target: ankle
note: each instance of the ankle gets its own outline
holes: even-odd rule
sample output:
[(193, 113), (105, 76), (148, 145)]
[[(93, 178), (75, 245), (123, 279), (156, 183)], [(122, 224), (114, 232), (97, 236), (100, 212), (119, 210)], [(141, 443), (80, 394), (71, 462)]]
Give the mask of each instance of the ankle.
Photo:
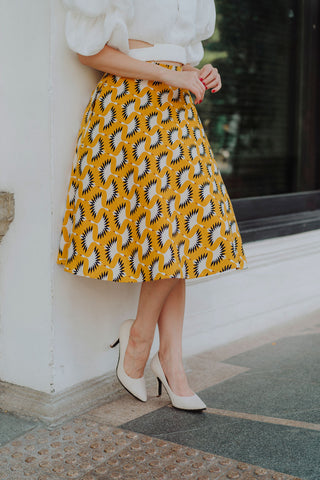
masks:
[(130, 341), (131, 341), (133, 345), (139, 345), (143, 344), (150, 345), (152, 344), (153, 339), (149, 334), (149, 336), (145, 334), (146, 333), (141, 330), (143, 329), (137, 328), (137, 327), (134, 322), (131, 328), (130, 333)]
[(183, 368), (183, 365), (181, 352), (168, 349), (161, 349), (160, 347), (158, 354), (160, 363), (164, 366), (173, 366)]

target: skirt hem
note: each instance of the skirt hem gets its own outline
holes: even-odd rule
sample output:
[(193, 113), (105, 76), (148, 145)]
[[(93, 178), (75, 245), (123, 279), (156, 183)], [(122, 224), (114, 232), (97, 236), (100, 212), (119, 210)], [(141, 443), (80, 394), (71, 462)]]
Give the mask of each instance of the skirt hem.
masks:
[(164, 276), (163, 274), (158, 278), (142, 280), (138, 278), (136, 279), (128, 279), (127, 275), (124, 280), (123, 278), (114, 280), (115, 279), (110, 279), (106, 276), (99, 278), (88, 275), (83, 274), (78, 272), (76, 273), (71, 269), (68, 268), (62, 260), (60, 262), (59, 259), (56, 263), (63, 267), (64, 271), (65, 271), (79, 277), (97, 280), (102, 280), (111, 282), (116, 283), (141, 283), (154, 281), (163, 279), (178, 278), (189, 280), (190, 279), (194, 279), (205, 278), (213, 275), (227, 272), (231, 270), (244, 270), (248, 269), (247, 261), (243, 261), (242, 263), (238, 265), (236, 264), (225, 267), (223, 269), (197, 276), (193, 275), (188, 275), (187, 277), (181, 276)]

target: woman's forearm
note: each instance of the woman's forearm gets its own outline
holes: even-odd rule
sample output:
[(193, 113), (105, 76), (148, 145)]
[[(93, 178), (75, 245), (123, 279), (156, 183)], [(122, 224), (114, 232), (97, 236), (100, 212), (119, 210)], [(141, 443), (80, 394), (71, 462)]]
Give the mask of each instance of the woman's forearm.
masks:
[(195, 96), (195, 103), (202, 101), (205, 91), (205, 87), (199, 79), (198, 70), (192, 67), (182, 71), (163, 67), (153, 62), (148, 62), (135, 59), (120, 51), (106, 45), (101, 51), (94, 55), (88, 56), (84, 56), (77, 54), (81, 63), (106, 73), (112, 74), (129, 78), (155, 81), (159, 81), (172, 86), (190, 90)]
[(99, 53), (89, 56), (85, 56), (78, 54), (78, 57), (81, 63), (103, 72), (131, 78), (139, 79), (163, 81), (164, 82), (168, 80), (171, 71), (151, 62), (146, 62), (135, 59), (120, 51), (106, 45)]

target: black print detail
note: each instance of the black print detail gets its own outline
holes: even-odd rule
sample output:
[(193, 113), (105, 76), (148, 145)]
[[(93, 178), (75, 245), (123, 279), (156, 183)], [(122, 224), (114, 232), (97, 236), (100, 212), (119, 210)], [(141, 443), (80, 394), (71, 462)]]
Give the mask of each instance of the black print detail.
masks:
[(139, 194), (136, 190), (131, 200), (130, 201), (130, 212), (131, 214), (135, 212), (139, 206), (140, 205), (139, 198)]
[(177, 110), (177, 115), (178, 123), (180, 123), (184, 121), (185, 119), (186, 121), (186, 110), (183, 108), (181, 108)]
[(122, 107), (122, 111), (124, 119), (127, 120), (130, 115), (135, 111), (135, 100), (129, 100), (123, 104)]
[(127, 123), (127, 129), (126, 138), (129, 138), (136, 134), (140, 129), (140, 122), (137, 116), (136, 115), (128, 125)]
[(74, 205), (76, 197), (77, 197), (78, 189), (79, 188), (76, 182), (73, 180), (70, 187), (69, 194), (69, 206)]
[(171, 216), (175, 210), (175, 200), (176, 198), (173, 194), (167, 201), (167, 208), (169, 216)]
[(93, 196), (93, 198), (89, 201), (90, 207), (90, 211), (93, 217), (96, 217), (101, 209), (102, 208), (101, 201), (102, 194), (100, 193), (98, 193)]
[(201, 245), (202, 236), (200, 231), (197, 231), (193, 236), (193, 237), (189, 239), (189, 243), (188, 250), (189, 253), (196, 251)]
[(156, 222), (160, 219), (162, 215), (162, 211), (161, 204), (159, 200), (157, 200), (151, 210), (150, 221), (151, 225), (152, 224)]
[(201, 200), (204, 202), (206, 199), (209, 194), (210, 196), (210, 185), (207, 181), (199, 186), (200, 196)]
[(204, 211), (204, 213), (202, 219), (204, 221), (210, 219), (215, 213), (215, 208), (212, 200), (211, 199), (207, 205), (203, 207)]
[(103, 214), (98, 224), (98, 236), (97, 234), (98, 239), (102, 238), (109, 230), (109, 222), (107, 217), (106, 214)]
[(93, 174), (90, 169), (83, 180), (82, 185), (82, 190), (83, 194), (85, 194), (89, 192), (94, 185), (93, 176)]
[(185, 191), (180, 194), (180, 201), (179, 205), (180, 207), (184, 207), (189, 203), (191, 202), (192, 198), (192, 189), (190, 185), (189, 185)]
[(92, 149), (92, 160), (97, 160), (104, 152), (104, 147), (103, 140), (100, 138), (97, 143)]
[(222, 241), (221, 241), (217, 248), (213, 251), (213, 257), (212, 261), (211, 266), (217, 265), (219, 263), (224, 259), (225, 253), (225, 247)]
[(200, 177), (203, 173), (203, 169), (200, 159), (194, 166), (194, 176), (195, 178)]
[(81, 244), (84, 251), (87, 252), (87, 251), (92, 243), (93, 242), (93, 238), (92, 234), (93, 228), (91, 227), (87, 227), (81, 236)]
[(184, 158), (183, 154), (183, 150), (181, 146), (182, 145), (178, 145), (174, 151), (173, 152), (172, 161), (171, 159), (171, 164), (175, 164)]
[(162, 144), (162, 135), (160, 131), (161, 130), (157, 130), (151, 137), (150, 148), (153, 149), (157, 148), (158, 147)]
[(181, 188), (185, 183), (185, 182), (190, 180), (189, 177), (190, 168), (188, 166), (184, 166), (181, 170), (176, 173), (176, 183), (178, 188)]
[(123, 181), (123, 183), (124, 189), (127, 195), (129, 195), (134, 185), (134, 169), (131, 169), (124, 178)]
[(185, 243), (186, 242), (182, 241), (178, 244), (178, 252), (179, 260), (181, 263), (184, 253), (184, 249)]
[(119, 282), (124, 275), (125, 273), (124, 263), (123, 263), (122, 259), (119, 259), (115, 268), (113, 271), (113, 279), (115, 282)]
[(172, 246), (173, 245), (170, 245), (168, 251), (164, 253), (164, 268), (168, 268), (172, 266), (175, 260), (174, 254), (174, 250)]
[(145, 95), (141, 98), (140, 103), (140, 109), (143, 110), (151, 106), (152, 102), (152, 97), (149, 91), (144, 94)]
[(167, 171), (161, 179), (161, 192), (167, 191), (170, 186), (170, 177), (168, 172)]
[(127, 248), (129, 244), (133, 241), (132, 230), (130, 225), (128, 225), (125, 230), (123, 234), (122, 235), (122, 249), (123, 249)]
[(120, 170), (122, 168), (127, 164), (128, 154), (126, 148), (123, 146), (121, 149), (120, 153), (117, 155), (116, 160), (116, 171)]
[(178, 135), (179, 131), (177, 128), (173, 127), (169, 130), (168, 135), (168, 140), (171, 145), (172, 145), (179, 139)]
[(182, 139), (184, 139), (184, 140), (190, 137), (190, 131), (188, 126), (186, 124), (182, 129)]
[(156, 196), (157, 192), (156, 189), (157, 181), (155, 180), (151, 180), (146, 186), (144, 190), (145, 190), (145, 194), (144, 195), (146, 202), (150, 203), (152, 199)]
[(145, 230), (146, 226), (146, 215), (144, 212), (139, 218), (136, 223), (136, 224), (137, 233), (139, 237), (140, 239), (142, 235)]
[(167, 158), (168, 154), (165, 152), (164, 152), (160, 154), (156, 157), (156, 167), (159, 173), (161, 172), (163, 168), (167, 165)]
[(202, 273), (206, 268), (207, 254), (202, 254), (195, 260), (194, 265), (194, 273), (196, 277), (200, 276)]
[(75, 241), (73, 238), (69, 247), (68, 254), (67, 263), (71, 263), (73, 261), (77, 254), (76, 248)]
[(105, 184), (107, 181), (111, 173), (111, 160), (105, 160), (99, 168), (99, 178), (101, 182), (101, 183)]
[(123, 223), (126, 219), (126, 203), (122, 203), (116, 210), (114, 213), (115, 221), (117, 228), (120, 229)]
[(157, 118), (158, 114), (156, 113), (152, 113), (146, 117), (146, 121), (147, 129), (148, 131), (152, 130), (153, 127), (157, 126)]
[(129, 93), (129, 88), (128, 90), (129, 85), (128, 81), (126, 78), (118, 88), (118, 92), (116, 96), (117, 99), (119, 99), (123, 97)]
[(137, 161), (142, 154), (145, 153), (145, 148), (146, 138), (144, 137), (140, 139), (139, 139), (133, 147), (133, 155), (135, 160)]
[(179, 233), (180, 229), (179, 221), (177, 217), (175, 217), (172, 223), (172, 236), (174, 237)]
[(221, 222), (217, 222), (209, 229), (208, 234), (208, 241), (211, 247), (220, 237), (221, 239)]
[(85, 262), (81, 261), (80, 261), (73, 270), (73, 274), (78, 275), (81, 269), (82, 271), (83, 269), (83, 263)]
[(79, 174), (82, 175), (84, 169), (87, 164), (87, 159), (88, 153), (86, 150), (81, 156), (79, 160)]
[(170, 238), (169, 235), (169, 225), (166, 224), (161, 226), (157, 233), (157, 239), (158, 243), (161, 248), (165, 245), (166, 241)]
[(224, 272), (232, 269), (232, 265), (230, 264), (226, 264), (228, 265), (223, 266), (221, 270), (221, 272)]
[(159, 258), (157, 257), (156, 259), (152, 261), (151, 265), (149, 266), (150, 276), (150, 280), (155, 280), (156, 276), (159, 272)]
[(158, 103), (160, 107), (161, 107), (169, 102), (168, 97), (169, 99), (170, 90), (168, 89), (163, 89), (162, 91), (158, 93)]
[(197, 151), (197, 149), (195, 145), (191, 145), (188, 149), (190, 160), (192, 161), (198, 156)]
[(91, 144), (95, 139), (96, 137), (99, 133), (99, 120), (95, 122), (94, 122), (92, 126), (89, 128), (88, 135), (88, 139)]
[(105, 247), (105, 253), (107, 261), (110, 263), (112, 262), (115, 256), (118, 252), (117, 247), (117, 238), (115, 237), (113, 237), (107, 244)]
[(109, 204), (113, 202), (118, 195), (118, 187), (116, 182), (115, 179), (113, 179), (110, 184), (110, 185), (106, 190), (106, 204)]
[(198, 210), (194, 209), (186, 216), (185, 221), (185, 228), (188, 233), (190, 232), (195, 225), (197, 225), (197, 222)]
[(148, 257), (152, 250), (152, 243), (151, 238), (149, 234), (149, 232), (146, 236), (146, 238), (143, 244), (143, 250), (146, 250), (142, 252), (142, 259), (144, 259), (147, 257)]
[(225, 205), (223, 201), (221, 200), (220, 199), (219, 204), (220, 212), (222, 217), (226, 216), (225, 215)]
[(162, 110), (162, 115), (161, 122), (162, 124), (166, 124), (172, 121), (173, 116), (172, 113), (172, 109), (169, 105), (163, 112)]
[(76, 228), (81, 225), (85, 218), (84, 212), (84, 208), (82, 204), (79, 204), (77, 211), (75, 215), (75, 228)]
[(138, 180), (140, 180), (146, 177), (150, 172), (150, 161), (148, 157), (145, 157), (142, 162), (138, 165)]
[(103, 128), (104, 130), (109, 128), (116, 120), (116, 111), (114, 106), (113, 105), (104, 117), (104, 124)]
[(135, 248), (132, 252), (132, 253), (129, 257), (129, 264), (132, 272), (135, 273), (136, 273), (139, 263), (139, 261), (138, 248)]
[(236, 237), (232, 242), (231, 244), (232, 254), (234, 258), (238, 255), (238, 240)]
[(109, 143), (110, 147), (113, 150), (111, 151), (115, 151), (119, 145), (122, 141), (122, 129), (123, 128), (119, 127), (110, 135)]
[(89, 258), (89, 263), (88, 272), (92, 272), (97, 269), (100, 264), (100, 255), (98, 250), (97, 247), (94, 247), (94, 249), (92, 253)]
[[(112, 91), (110, 90), (100, 97), (99, 101), (99, 105), (101, 113), (104, 113), (109, 104), (111, 100), (111, 97)], [(110, 107), (113, 109), (114, 111), (114, 107)]]

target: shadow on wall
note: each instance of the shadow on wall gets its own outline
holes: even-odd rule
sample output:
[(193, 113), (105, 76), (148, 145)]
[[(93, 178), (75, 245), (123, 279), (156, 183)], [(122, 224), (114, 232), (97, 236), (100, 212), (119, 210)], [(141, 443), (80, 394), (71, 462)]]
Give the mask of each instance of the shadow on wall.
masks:
[(0, 242), (1, 242), (8, 229), (10, 224), (14, 218), (14, 197), (13, 193), (5, 192), (0, 192)]

